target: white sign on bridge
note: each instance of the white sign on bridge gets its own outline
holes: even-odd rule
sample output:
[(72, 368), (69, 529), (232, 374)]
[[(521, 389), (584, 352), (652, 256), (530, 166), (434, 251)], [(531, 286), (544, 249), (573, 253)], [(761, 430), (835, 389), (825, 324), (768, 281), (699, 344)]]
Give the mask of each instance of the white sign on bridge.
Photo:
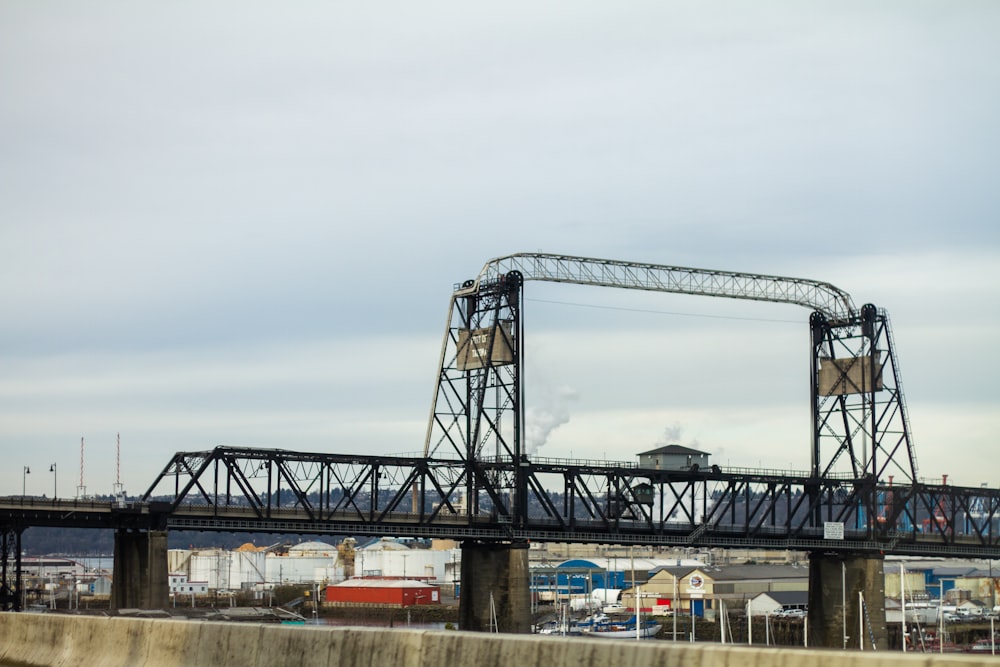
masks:
[(844, 540), (844, 522), (824, 522), (824, 539), (831, 540)]

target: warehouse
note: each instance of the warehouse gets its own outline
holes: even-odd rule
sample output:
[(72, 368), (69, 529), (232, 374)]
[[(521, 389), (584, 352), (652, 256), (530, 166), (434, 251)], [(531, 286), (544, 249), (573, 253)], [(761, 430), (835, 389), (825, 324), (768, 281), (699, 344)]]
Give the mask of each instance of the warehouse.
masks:
[(363, 578), (354, 578), (326, 587), (326, 602), (345, 604), (373, 604), (391, 606), (402, 606), (440, 604), (440, 588), (418, 581), (401, 579)]

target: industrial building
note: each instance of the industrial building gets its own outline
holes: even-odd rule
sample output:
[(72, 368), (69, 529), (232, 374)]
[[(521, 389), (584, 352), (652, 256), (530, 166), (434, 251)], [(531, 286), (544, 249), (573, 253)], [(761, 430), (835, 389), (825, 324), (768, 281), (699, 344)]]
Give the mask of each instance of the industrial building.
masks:
[(592, 591), (602, 589), (624, 589), (632, 586), (635, 582), (645, 582), (656, 569), (671, 565), (698, 566), (702, 565), (701, 561), (694, 559), (673, 559), (621, 556), (608, 556), (604, 557), (576, 558), (563, 561), (550, 566), (536, 565), (531, 567), (531, 586), (536, 599), (543, 602), (549, 602), (582, 599), (590, 599)]
[(288, 547), (276, 545), (258, 547), (249, 543), (234, 550), (219, 549), (173, 550), (168, 551), (168, 569), (172, 576), (183, 577), (189, 582), (203, 583), (209, 591), (231, 591), (248, 590), (263, 592), (277, 585), (302, 584), (326, 584), (348, 580), (356, 575), (360, 578), (411, 579), (439, 585), (456, 579), (460, 562), (460, 549), (445, 545), (444, 549), (414, 548), (405, 542), (387, 538), (378, 539), (358, 548), (349, 537), (340, 547), (320, 541), (307, 541)]
[(20, 564), (22, 576), (45, 578), (82, 577), (86, 572), (86, 567), (78, 561), (68, 558), (52, 556), (37, 557), (23, 556)]
[(360, 578), (348, 580), (326, 587), (325, 601), (329, 603), (350, 604), (368, 604), (398, 606), (441, 604), (440, 588), (420, 581), (402, 579)]
[[(665, 613), (671, 611), (709, 618), (714, 618), (720, 602), (724, 602), (729, 608), (742, 608), (752, 599), (761, 593), (794, 591), (792, 592), (808, 592), (808, 569), (786, 565), (751, 565), (722, 567), (670, 565), (650, 571), (648, 579), (637, 586), (641, 606), (644, 610), (655, 613)], [(636, 589), (629, 588), (622, 593), (622, 603), (627, 607), (635, 607)]]
[(747, 610), (753, 615), (775, 614), (779, 612), (793, 610), (807, 610), (808, 604), (808, 591), (773, 591), (756, 594), (748, 603)]

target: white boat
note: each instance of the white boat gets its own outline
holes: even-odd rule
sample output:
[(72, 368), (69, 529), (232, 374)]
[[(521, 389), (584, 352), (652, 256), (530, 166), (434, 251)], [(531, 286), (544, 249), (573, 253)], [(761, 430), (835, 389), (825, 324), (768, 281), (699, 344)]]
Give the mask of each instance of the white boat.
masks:
[(624, 622), (608, 622), (594, 623), (588, 627), (580, 626), (581, 632), (588, 636), (607, 638), (633, 639), (637, 638), (646, 639), (655, 637), (661, 629), (661, 625), (651, 620), (641, 623), (637, 634), (636, 622), (634, 617)]
[(997, 642), (988, 638), (978, 640), (968, 647), (967, 651), (971, 653), (988, 653), (995, 654), (998, 646)]
[(575, 626), (570, 625), (556, 621), (551, 621), (539, 626), (536, 630), (536, 634), (551, 635), (563, 635), (580, 634), (580, 631), (575, 628)]

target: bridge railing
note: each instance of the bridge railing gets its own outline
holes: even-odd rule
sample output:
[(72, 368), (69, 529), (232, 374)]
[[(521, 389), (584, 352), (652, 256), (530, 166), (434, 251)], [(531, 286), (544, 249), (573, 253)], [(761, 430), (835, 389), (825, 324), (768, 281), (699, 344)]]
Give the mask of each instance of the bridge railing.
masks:
[(54, 507), (72, 509), (101, 510), (126, 506), (135, 507), (144, 505), (136, 501), (127, 501), (123, 503), (117, 499), (90, 499), (68, 498), (50, 498), (39, 496), (1, 496), (0, 501), (0, 506), (10, 507), (9, 506), (50, 509)]

